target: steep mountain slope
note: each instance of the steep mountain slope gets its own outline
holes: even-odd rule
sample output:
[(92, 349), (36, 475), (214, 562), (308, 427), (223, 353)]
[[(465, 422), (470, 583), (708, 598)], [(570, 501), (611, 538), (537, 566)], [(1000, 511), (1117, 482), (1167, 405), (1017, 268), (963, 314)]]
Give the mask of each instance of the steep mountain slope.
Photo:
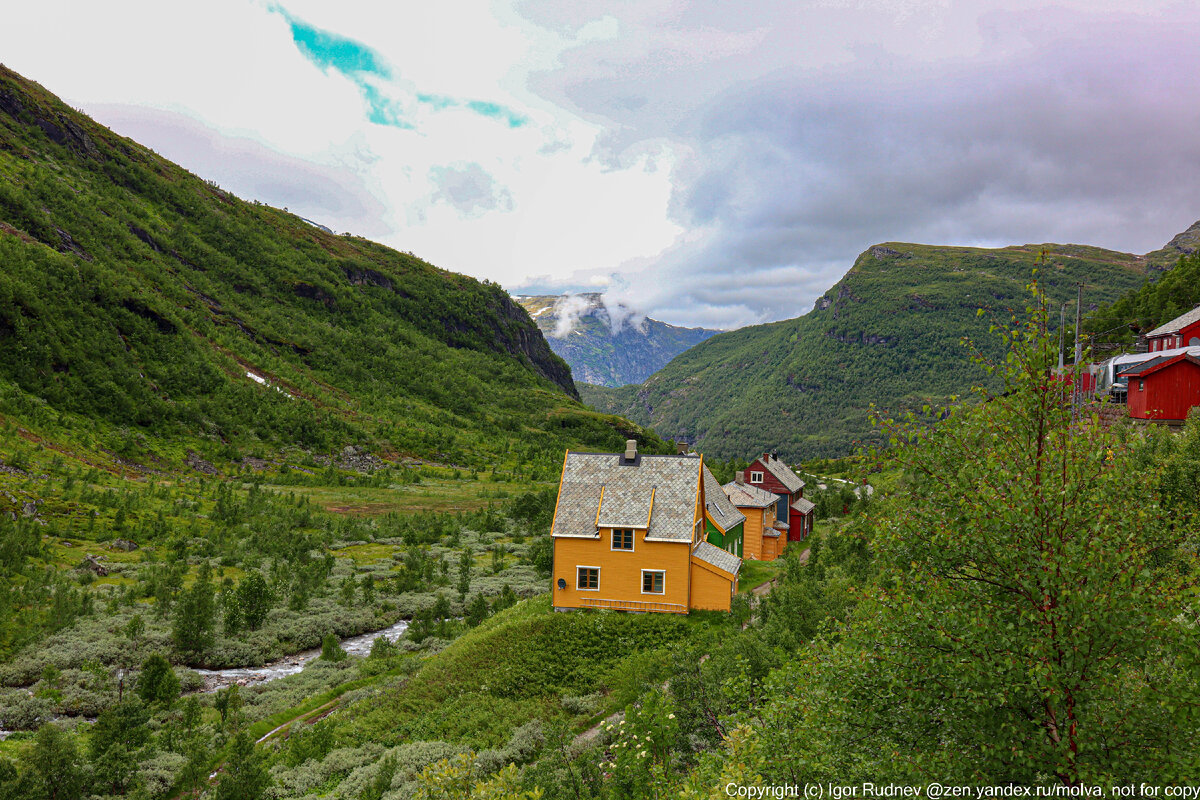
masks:
[(1196, 238), (1179, 248), (1172, 268), (1156, 276), (1154, 280), (1126, 294), (1111, 304), (1103, 306), (1090, 315), (1085, 322), (1084, 329), (1094, 337), (1098, 348), (1120, 350), (1133, 345), (1139, 333), (1144, 333), (1168, 322), (1196, 307), (1200, 302), (1200, 254), (1194, 251), (1200, 240), (1200, 221), (1185, 233), (1176, 237), (1164, 252), (1169, 251), (1184, 235), (1193, 234)]
[(1163, 271), (1173, 269), (1180, 257), (1194, 254), (1200, 247), (1200, 221), (1196, 221), (1184, 231), (1176, 235), (1161, 249), (1148, 253), (1144, 257), (1151, 271)]
[(1083, 246), (1046, 244), (990, 249), (887, 243), (868, 248), (844, 277), (804, 317), (722, 333), (682, 354), (640, 386), (611, 389), (583, 387), (584, 400), (597, 409), (627, 414), (665, 435), (688, 440), (712, 456), (729, 457), (774, 449), (789, 460), (839, 455), (876, 436), (867, 419), (871, 403), (895, 413), (961, 393), (984, 377), (961, 340), (967, 336), (988, 357), (999, 356), (999, 344), (988, 325), (1006, 323), (1030, 302), (1026, 288), (1035, 267), (1051, 307), (1075, 297), (1076, 282), (1082, 282), (1086, 306), (1109, 301), (1143, 282), (1146, 268), (1142, 257)]
[(550, 349), (528, 315), (498, 286), (439, 269), (418, 258), (351, 236), (335, 236), (283, 211), (239, 199), (70, 109), (38, 85), (0, 69), (0, 328), (0, 411), (15, 416), (66, 414), (171, 440), (195, 440), (207, 448), (291, 444), (320, 449), (355, 443), (390, 452), (434, 455), (466, 464), (484, 453), (504, 453), (519, 439), (524, 447), (559, 452), (566, 442), (618, 447), (629, 424), (602, 418), (578, 405), (569, 369)]
[[(642, 382), (681, 352), (720, 332), (712, 329), (679, 327), (648, 318), (616, 324), (601, 295), (595, 292), (569, 296), (517, 296), (517, 300), (531, 315), (547, 339), (552, 350), (569, 364), (576, 380), (582, 383), (613, 387)], [(570, 325), (562, 324), (567, 314)]]

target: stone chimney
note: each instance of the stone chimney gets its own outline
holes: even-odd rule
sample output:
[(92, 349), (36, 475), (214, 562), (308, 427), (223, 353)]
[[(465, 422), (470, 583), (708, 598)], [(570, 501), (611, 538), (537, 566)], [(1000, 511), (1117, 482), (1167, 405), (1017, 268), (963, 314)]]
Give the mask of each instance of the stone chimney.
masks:
[(737, 471), (735, 475), (735, 480), (738, 485), (744, 485), (745, 481), (745, 473), (742, 471)]
[(764, 464), (770, 461), (771, 457), (771, 452), (764, 452), (762, 455), (762, 459)]
[(634, 439), (630, 439), (626, 441), (626, 447), (624, 457), (627, 462), (631, 462), (635, 460), (637, 456), (637, 441)]

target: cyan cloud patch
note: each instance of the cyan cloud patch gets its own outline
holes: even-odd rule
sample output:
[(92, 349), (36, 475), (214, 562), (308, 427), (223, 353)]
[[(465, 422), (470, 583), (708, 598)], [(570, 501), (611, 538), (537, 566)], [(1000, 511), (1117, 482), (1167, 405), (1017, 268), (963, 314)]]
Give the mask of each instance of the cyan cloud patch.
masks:
[(281, 7), (276, 6), (272, 8), (287, 20), (295, 44), (303, 55), (324, 71), (333, 69), (350, 79), (359, 89), (368, 109), (367, 119), (373, 123), (412, 130), (413, 125), (404, 120), (400, 103), (384, 94), (377, 86), (370, 82), (371, 78), (390, 80), (393, 76), (393, 71), (380, 54), (359, 42), (306, 24), (294, 17)]
[[(280, 6), (276, 5), (271, 9), (283, 16), (289, 25), (294, 43), (303, 55), (324, 71), (335, 70), (350, 79), (359, 89), (368, 108), (368, 120), (372, 123), (413, 130), (413, 125), (404, 119), (402, 103), (384, 94), (377, 84), (379, 80), (394, 80), (395, 74), (383, 56), (360, 42), (309, 25), (297, 19)], [(482, 116), (504, 122), (511, 128), (520, 127), (529, 121), (527, 117), (505, 106), (491, 102), (476, 100), (465, 101), (441, 95), (417, 93), (416, 100), (437, 112), (452, 108), (466, 108)]]
[(510, 128), (516, 128), (528, 122), (528, 118), (521, 115), (506, 107), (494, 103), (483, 101), (471, 101), (466, 104), (468, 108), (483, 116), (506, 121)]
[(375, 86), (368, 83), (356, 81), (368, 106), (368, 120), (374, 124), (385, 125), (412, 130), (414, 126), (402, 118), (402, 107), (400, 103), (386, 96)]
[(348, 76), (371, 74), (385, 78), (391, 77), (391, 71), (378, 53), (356, 41), (306, 25), (280, 9), (289, 24), (294, 43), (308, 58), (323, 69), (333, 68)]
[(418, 93), (417, 98), (418, 102), (428, 105), (435, 110), (442, 110), (460, 105), (460, 102), (452, 98), (441, 95), (434, 95), (422, 93)]

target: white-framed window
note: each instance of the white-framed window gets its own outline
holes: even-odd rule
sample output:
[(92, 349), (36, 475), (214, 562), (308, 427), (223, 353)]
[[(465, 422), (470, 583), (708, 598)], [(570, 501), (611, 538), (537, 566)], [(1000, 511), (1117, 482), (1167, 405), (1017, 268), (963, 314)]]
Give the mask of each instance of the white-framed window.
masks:
[(750, 475), (750, 483), (762, 483), (764, 478), (764, 473), (760, 471), (752, 471)]
[(1144, 380), (1139, 380), (1138, 385), (1138, 390), (1139, 392), (1144, 391)]
[(642, 594), (665, 594), (665, 572), (661, 570), (642, 570)]
[(611, 550), (616, 550), (633, 551), (635, 537), (633, 529), (623, 528), (612, 528), (611, 545)]
[(599, 587), (599, 583), (600, 567), (594, 566), (577, 566), (577, 589), (581, 591), (598, 591)]

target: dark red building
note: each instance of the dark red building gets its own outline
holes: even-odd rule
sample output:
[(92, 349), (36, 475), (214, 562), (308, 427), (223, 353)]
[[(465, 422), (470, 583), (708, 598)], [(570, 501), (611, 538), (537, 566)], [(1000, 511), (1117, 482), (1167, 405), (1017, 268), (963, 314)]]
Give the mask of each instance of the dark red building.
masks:
[(1183, 347), (1200, 346), (1200, 305), (1192, 310), (1161, 326), (1150, 331), (1146, 335), (1149, 353)]
[(764, 453), (743, 472), (746, 483), (776, 494), (780, 498), (777, 504), (776, 527), (786, 531), (789, 541), (801, 541), (813, 530), (815, 504), (803, 498), (804, 481), (783, 462), (770, 453)]
[(1128, 378), (1127, 407), (1131, 418), (1175, 421), (1186, 419), (1190, 409), (1200, 405), (1200, 359), (1186, 354), (1151, 359), (1124, 373)]

